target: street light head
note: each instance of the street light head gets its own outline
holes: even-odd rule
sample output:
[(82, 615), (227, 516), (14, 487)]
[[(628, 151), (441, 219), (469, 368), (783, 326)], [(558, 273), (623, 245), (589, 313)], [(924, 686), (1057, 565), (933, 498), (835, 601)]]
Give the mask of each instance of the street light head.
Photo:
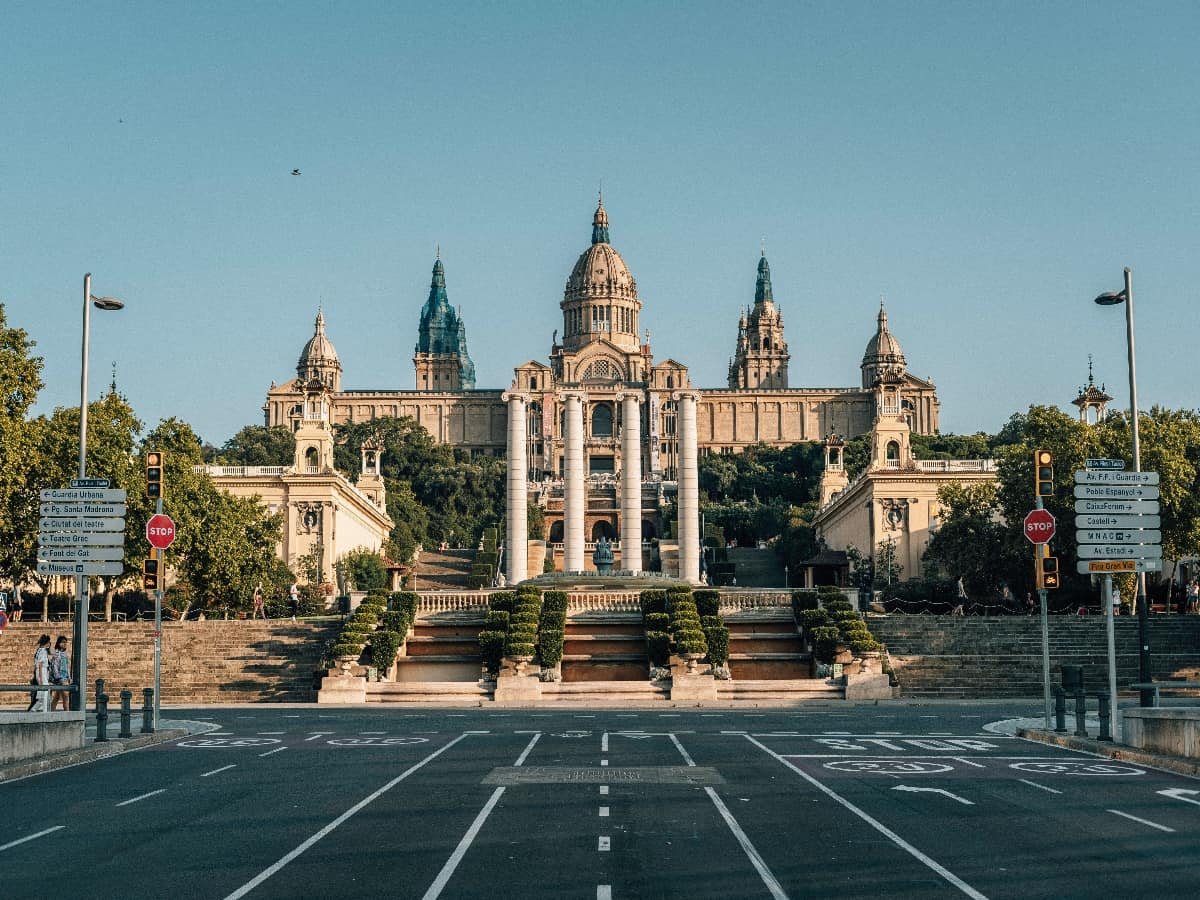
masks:
[(94, 306), (99, 309), (109, 311), (115, 311), (124, 308), (124, 303), (120, 299), (113, 297), (98, 297), (92, 296), (91, 300)]
[(1096, 304), (1105, 306), (1118, 305), (1126, 300), (1126, 295), (1124, 290), (1117, 292), (1106, 292), (1096, 297), (1094, 301)]

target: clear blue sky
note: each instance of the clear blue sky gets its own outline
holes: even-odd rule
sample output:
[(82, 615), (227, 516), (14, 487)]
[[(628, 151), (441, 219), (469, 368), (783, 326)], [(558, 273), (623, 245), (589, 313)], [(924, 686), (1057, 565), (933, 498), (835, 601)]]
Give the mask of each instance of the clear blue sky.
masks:
[(244, 424), (258, 424), (267, 385), (290, 378), (321, 303), (350, 388), (411, 388), (418, 317), (440, 243), (451, 302), (462, 308), (480, 387), (507, 387), (515, 364), (547, 356), (566, 277), (588, 242), (597, 186), (602, 178), (613, 240), (636, 277), (656, 358), (687, 362), (698, 386), (723, 386), (740, 308), (751, 301), (760, 242), (765, 239), (797, 386), (854, 386), (882, 293), (912, 371), (938, 382), (944, 432), (993, 431), (1031, 403), (1068, 404), (1086, 377), (1088, 352), (1119, 406), (1128, 403), (1123, 312), (1092, 305), (1096, 293), (1120, 288), (1123, 266), (1134, 268), (1141, 406), (1195, 407), (1200, 343), (1200, 7), (1193, 3), (443, 3), (7, 3), (0, 11), (0, 300), (47, 361), (39, 411), (77, 403), (82, 274), (93, 272), (95, 293), (122, 296), (126, 310), (93, 315), (91, 395), (100, 395), (116, 360), (119, 386), (148, 425), (177, 414), (218, 445)]

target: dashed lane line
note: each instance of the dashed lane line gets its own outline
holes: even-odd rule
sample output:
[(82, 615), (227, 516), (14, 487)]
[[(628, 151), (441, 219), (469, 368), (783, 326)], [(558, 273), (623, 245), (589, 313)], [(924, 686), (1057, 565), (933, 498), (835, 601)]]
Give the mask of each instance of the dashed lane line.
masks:
[(1175, 833), (1176, 830), (1167, 826), (1163, 825), (1114, 809), (1107, 809), (1109, 813), (1128, 819), (1158, 830), (1169, 833)]
[(607, 753), (609, 749), (609, 736), (608, 732), (603, 732), (601, 740), (601, 752)]
[[(476, 817), (456, 848), (424, 895), (422, 900), (435, 900), (439, 897), (481, 829), (493, 809), (505, 791), (506, 787), (502, 786), (497, 788)], [(520, 767), (530, 754), (540, 738), (541, 734), (535, 734), (526, 747), (514, 763), (514, 767)]]
[(430, 754), (354, 805), (270, 866), (227, 896), (224, 900), (236, 900), (244, 896), (271, 877), (305, 852), (323, 838), (375, 800), (390, 790), (427, 764), (456, 745), (468, 736), (464, 734), (451, 740), (442, 747)]
[(1017, 780), (1020, 782), (1047, 792), (1055, 794), (1062, 794), (1063, 791), (1046, 786), (1031, 780), (1022, 778)]
[(610, 806), (600, 806), (598, 813), (599, 817), (610, 817)]
[(236, 767), (236, 764), (232, 764), (206, 772), (199, 776), (203, 778), (218, 774), (220, 773)]
[(311, 736), (304, 739), (306, 742), (315, 740), (323, 736), (335, 733), (333, 732), (318, 732), (311, 735)]
[(63, 825), (57, 825), (12, 841), (0, 846), (0, 852), (27, 842), (44, 836), (66, 827)]
[[(705, 790), (759, 875), (774, 900), (789, 900), (788, 896), (750, 840), (714, 789), (706, 785)], [(674, 733), (669, 735), (688, 767), (695, 767), (695, 762)]]
[(612, 900), (612, 892), (611, 885), (601, 884), (603, 885), (597, 885), (596, 900)]
[(158, 789), (115, 804), (116, 807), (120, 807), (129, 805), (162, 793), (166, 792), (166, 789)]
[(607, 852), (611, 850), (611, 836), (603, 835), (598, 837), (598, 843), (597, 852)]
[(609, 785), (601, 785), (599, 788), (599, 795), (609, 795)]
[(281, 746), (266, 752), (258, 754), (259, 757), (263, 757), (271, 755), (289, 749), (285, 746)]
[(874, 828), (973, 900), (989, 900), (986, 896), (975, 889), (935, 860), (928, 856), (860, 808), (793, 764), (785, 757), (777, 753), (747, 734), (746, 739), (763, 751), (789, 768), (811, 785)]

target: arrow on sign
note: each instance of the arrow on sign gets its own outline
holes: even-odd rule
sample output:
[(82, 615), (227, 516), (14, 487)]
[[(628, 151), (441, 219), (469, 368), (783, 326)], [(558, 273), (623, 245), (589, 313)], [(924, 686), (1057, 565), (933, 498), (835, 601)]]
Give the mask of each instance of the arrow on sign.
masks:
[(974, 805), (973, 801), (968, 800), (943, 789), (902, 785), (896, 785), (891, 789), (895, 790), (909, 792), (925, 792), (941, 794), (965, 805)]
[(1158, 794), (1193, 804), (1200, 805), (1200, 800), (1194, 799), (1195, 796), (1200, 795), (1200, 791), (1180, 788), (1169, 789), (1157, 791)]

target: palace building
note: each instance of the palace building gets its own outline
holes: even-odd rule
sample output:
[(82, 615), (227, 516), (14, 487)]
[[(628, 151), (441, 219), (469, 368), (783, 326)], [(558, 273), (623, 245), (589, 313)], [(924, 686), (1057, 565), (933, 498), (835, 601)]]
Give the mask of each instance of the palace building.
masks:
[[(696, 457), (712, 453), (736, 453), (758, 443), (781, 446), (839, 435), (848, 438), (871, 430), (883, 410), (913, 433), (932, 434), (938, 430), (939, 403), (933, 382), (912, 376), (882, 304), (859, 366), (861, 383), (852, 387), (791, 387), (791, 359), (765, 253), (757, 262), (753, 301), (739, 313), (726, 387), (695, 386), (683, 361), (654, 359), (636, 280), (610, 239), (609, 219), (601, 198), (593, 217), (590, 243), (572, 267), (561, 300), (562, 332), (556, 332), (546, 359), (520, 362), (507, 389), (477, 389), (462, 313), (450, 305), (445, 267), (439, 256), (434, 264), (429, 293), (419, 317), (412, 389), (360, 390), (342, 388), (342, 364), (327, 335), (324, 311), (318, 313), (314, 334), (300, 355), (294, 379), (271, 385), (263, 408), (265, 424), (300, 429), (306, 421), (306, 394), (315, 382), (325, 386), (332, 425), (390, 416), (411, 416), (437, 440), (476, 454), (505, 454), (509, 457), (510, 523), (525, 512), (512, 507), (514, 492), (544, 508), (551, 543), (564, 545), (558, 567), (567, 571), (584, 569), (584, 545), (602, 537), (616, 542), (621, 568), (637, 571), (646, 564), (640, 553), (621, 554), (619, 548), (662, 536), (658, 508), (665, 499), (679, 502), (679, 574), (695, 579), (699, 539), (695, 505)], [(524, 578), (520, 558), (510, 577)]]

